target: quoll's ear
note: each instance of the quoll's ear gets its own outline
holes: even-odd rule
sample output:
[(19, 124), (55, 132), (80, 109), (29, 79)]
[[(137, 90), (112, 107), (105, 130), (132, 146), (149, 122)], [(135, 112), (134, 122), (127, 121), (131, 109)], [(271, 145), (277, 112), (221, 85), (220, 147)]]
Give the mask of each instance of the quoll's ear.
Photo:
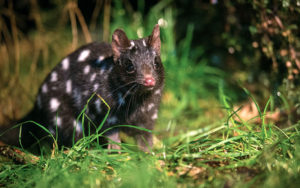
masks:
[(130, 47), (130, 42), (126, 35), (124, 31), (120, 29), (116, 29), (113, 34), (112, 37), (112, 47), (114, 58), (115, 60), (119, 58), (121, 53), (121, 52)]
[(160, 54), (161, 45), (160, 34), (160, 29), (158, 24), (157, 23), (154, 27), (154, 28), (151, 35), (149, 36), (148, 43), (155, 51), (159, 56)]

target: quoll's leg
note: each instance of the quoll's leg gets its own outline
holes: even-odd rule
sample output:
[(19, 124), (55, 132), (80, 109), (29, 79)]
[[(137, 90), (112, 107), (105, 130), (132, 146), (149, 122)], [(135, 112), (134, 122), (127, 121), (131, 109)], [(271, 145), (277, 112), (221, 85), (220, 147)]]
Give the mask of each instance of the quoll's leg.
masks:
[[(131, 136), (135, 138), (138, 148), (145, 152), (149, 152), (152, 150), (153, 144), (153, 136), (151, 132), (140, 130), (137, 128), (132, 128), (126, 127), (121, 130), (129, 136)], [(148, 119), (148, 116), (140, 115), (142, 116), (135, 118), (138, 120), (127, 123), (129, 124), (144, 128), (152, 131), (154, 127), (154, 122), (151, 118), (151, 120)]]
[(120, 137), (119, 134), (119, 130), (117, 129), (118, 130), (113, 130), (108, 132), (107, 137), (111, 140), (108, 140), (109, 144), (108, 145), (108, 149), (114, 149), (119, 150), (121, 149), (120, 145), (114, 143), (121, 143)]
[(138, 131), (136, 135), (135, 134), (135, 138), (137, 142), (138, 147), (145, 152), (150, 152), (151, 148), (152, 150), (153, 142), (153, 138), (152, 133), (147, 132), (143, 131)]

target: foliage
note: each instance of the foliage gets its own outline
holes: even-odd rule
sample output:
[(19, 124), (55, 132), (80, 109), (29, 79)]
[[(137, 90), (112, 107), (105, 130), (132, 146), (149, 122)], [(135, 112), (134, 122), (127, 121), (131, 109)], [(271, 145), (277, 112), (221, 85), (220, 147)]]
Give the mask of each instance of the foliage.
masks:
[(225, 6), (228, 11), (226, 27), (228, 27), (226, 32), (222, 34), (227, 43), (229, 53), (238, 52), (237, 59), (242, 62), (244, 66), (244, 70), (249, 72), (248, 78), (248, 82), (254, 84), (261, 82), (264, 87), (268, 88), (270, 94), (277, 96), (281, 94), (285, 94), (286, 99), (290, 102), (291, 108), (295, 108), (299, 109), (299, 97), (296, 96), (299, 91), (299, 75), (300, 65), (299, 56), (300, 42), (298, 24), (300, 8), (299, 1), (291, 1), (287, 0), (277, 1), (246, 1), (242, 0), (237, 3), (230, 1), (225, 2)]

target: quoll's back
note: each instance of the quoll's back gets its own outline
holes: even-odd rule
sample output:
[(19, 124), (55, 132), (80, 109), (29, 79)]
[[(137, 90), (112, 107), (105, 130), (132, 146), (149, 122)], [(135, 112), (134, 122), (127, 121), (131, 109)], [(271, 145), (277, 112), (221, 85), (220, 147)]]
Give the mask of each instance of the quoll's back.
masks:
[[(152, 130), (158, 115), (158, 110), (164, 83), (164, 69), (160, 57), (160, 45), (161, 47), (159, 26), (155, 25), (152, 34), (148, 37), (136, 40), (129, 40), (126, 35), (122, 30), (118, 29), (114, 32), (112, 39), (112, 44), (94, 42), (90, 44), (83, 46), (63, 59), (51, 72), (47, 77), (41, 86), (38, 94), (34, 109), (26, 118), (26, 120), (33, 120), (44, 126), (57, 138), (59, 145), (71, 146), (73, 142), (75, 128), (75, 141), (79, 139), (83, 136), (83, 132), (94, 132), (103, 120), (108, 108), (98, 96), (101, 96), (107, 103), (111, 109), (109, 116), (100, 132), (108, 128), (118, 125), (133, 125), (138, 126)], [(152, 146), (152, 137), (151, 133), (126, 127), (112, 129), (104, 134), (109, 140), (108, 148), (113, 149), (119, 149), (120, 146), (109, 141), (120, 143), (119, 132), (122, 131), (131, 136), (135, 137), (140, 148), (147, 152)], [(51, 139), (47, 135), (45, 131), (32, 124), (22, 126), (22, 142), (23, 146), (29, 147), (39, 139), (46, 138), (47, 142), (51, 143)], [(86, 119), (84, 125), (77, 119), (90, 98), (86, 114), (90, 120)], [(107, 139), (103, 139), (102, 142), (107, 142)]]

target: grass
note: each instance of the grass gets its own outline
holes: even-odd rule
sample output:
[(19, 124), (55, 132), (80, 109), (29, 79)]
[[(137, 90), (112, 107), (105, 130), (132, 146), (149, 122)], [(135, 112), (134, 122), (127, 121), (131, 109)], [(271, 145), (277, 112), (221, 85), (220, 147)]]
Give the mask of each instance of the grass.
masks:
[[(13, 154), (8, 157), (0, 157), (0, 186), (7, 187), (147, 187), (296, 187), (300, 184), (300, 121), (290, 126), (282, 126), (266, 119), (266, 114), (274, 109), (273, 98), (265, 99), (265, 105), (258, 104), (256, 98), (245, 89), (243, 95), (248, 96), (249, 100), (254, 102), (258, 115), (253, 117), (256, 121), (244, 119), (239, 114), (243, 106), (235, 110), (236, 102), (230, 98), (242, 93), (234, 93), (225, 81), (228, 74), (216, 68), (209, 66), (204, 47), (200, 45), (195, 49), (190, 48), (193, 37), (193, 24), (187, 28), (186, 37), (179, 42), (175, 42), (174, 29), (173, 10), (167, 6), (169, 1), (162, 1), (153, 8), (144, 20), (135, 15), (131, 18), (125, 17), (121, 2), (116, 0), (114, 9), (113, 22), (104, 28), (110, 28), (110, 32), (121, 25), (131, 38), (135, 38), (139, 35), (138, 31), (145, 35), (150, 33), (154, 24), (160, 19), (166, 24), (161, 28), (162, 48), (162, 57), (166, 70), (166, 88), (164, 93), (158, 121), (154, 133), (155, 137), (153, 150), (149, 153), (143, 153), (136, 148), (133, 140), (123, 136), (122, 154), (113, 153), (100, 147), (93, 141), (103, 134), (88, 135), (78, 142), (71, 148), (59, 149), (55, 146), (52, 152), (36, 156), (26, 152)], [(38, 31), (29, 38), (20, 38), (19, 44), (21, 48), (20, 55), (21, 64), (10, 64), (12, 56), (2, 56), (0, 63), (2, 79), (0, 86), (2, 91), (0, 107), (3, 109), (0, 122), (5, 122), (7, 117), (12, 118), (20, 117), (31, 108), (38, 87), (52, 67), (64, 56), (72, 50), (76, 36), (72, 36), (73, 30), (66, 24), (64, 28), (59, 27), (57, 31), (50, 30), (41, 36)], [(30, 40), (37, 41), (41, 37), (47, 41), (46, 49), (41, 47), (42, 53), (36, 57), (30, 57), (37, 51), (30, 51)], [(88, 121), (83, 110), (77, 121)], [(14, 156), (20, 157), (23, 161), (13, 161)], [(0, 154), (5, 154), (6, 150), (0, 150)], [(144, 4), (139, 4), (141, 10)], [(15, 66), (19, 66), (17, 73)]]
[[(155, 148), (152, 153), (148, 154), (135, 150), (130, 143), (122, 144), (122, 154), (116, 154), (97, 146), (87, 147), (97, 135), (93, 135), (80, 141), (67, 151), (59, 150), (51, 155), (43, 155), (37, 160), (23, 164), (16, 164), (9, 162), (1, 163), (0, 167), (1, 171), (0, 178), (1, 185), (11, 187), (43, 187), (47, 185), (53, 187), (75, 187), (79, 186), (94, 187), (102, 186), (113, 187), (148, 187), (193, 186), (224, 187), (222, 186), (245, 187), (281, 187), (285, 186), (296, 187), (299, 182), (300, 141), (299, 124), (285, 129), (281, 129), (275, 125), (269, 125), (267, 130), (269, 134), (264, 136), (263, 126), (238, 124), (236, 121), (236, 128), (225, 119), (222, 124), (212, 124), (199, 129), (190, 130), (182, 134), (178, 134), (174, 131), (168, 131), (170, 134), (162, 140), (155, 143)], [(155, 134), (159, 136), (160, 132)]]

